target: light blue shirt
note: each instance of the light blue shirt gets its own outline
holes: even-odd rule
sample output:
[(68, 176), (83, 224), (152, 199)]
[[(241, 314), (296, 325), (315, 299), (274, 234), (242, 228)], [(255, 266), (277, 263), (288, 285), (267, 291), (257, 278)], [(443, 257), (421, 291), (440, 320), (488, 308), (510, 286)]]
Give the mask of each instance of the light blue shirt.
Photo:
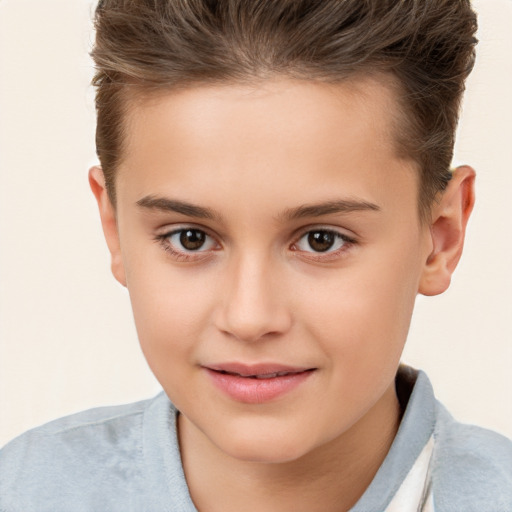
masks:
[[(127, 405), (94, 409), (60, 419), (25, 433), (4, 447), (0, 454), (0, 511), (5, 512), (113, 512), (148, 511), (197, 512), (190, 496), (182, 467), (176, 429), (177, 411), (163, 392), (153, 399)], [(434, 397), (431, 385), (425, 374), (402, 366), (397, 376), (397, 393), (405, 411), (399, 430), (387, 456), (367, 490), (350, 512), (393, 512), (397, 511), (446, 512), (512, 512), (512, 442), (500, 435), (480, 428), (457, 423)]]

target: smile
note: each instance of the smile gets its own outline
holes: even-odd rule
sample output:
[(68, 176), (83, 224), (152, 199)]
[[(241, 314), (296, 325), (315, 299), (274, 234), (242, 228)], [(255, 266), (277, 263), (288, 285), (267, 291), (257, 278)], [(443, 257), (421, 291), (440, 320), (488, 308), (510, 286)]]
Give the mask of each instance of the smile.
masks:
[(237, 376), (245, 378), (260, 379), (268, 379), (301, 373), (302, 372), (285, 372), (287, 371), (262, 374), (249, 375), (245, 375), (237, 373), (224, 371), (219, 372), (223, 374)]
[(280, 365), (259, 365), (247, 366), (234, 363), (203, 367), (216, 388), (222, 392), (222, 394), (235, 401), (250, 404), (260, 404), (272, 401), (290, 392), (309, 379), (316, 369), (312, 368), (293, 368)]

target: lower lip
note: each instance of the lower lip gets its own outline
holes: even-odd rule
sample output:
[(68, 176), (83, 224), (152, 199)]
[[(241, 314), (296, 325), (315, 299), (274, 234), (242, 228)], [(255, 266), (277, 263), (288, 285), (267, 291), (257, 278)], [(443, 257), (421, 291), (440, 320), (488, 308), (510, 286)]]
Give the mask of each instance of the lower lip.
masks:
[(251, 404), (259, 404), (271, 401), (291, 391), (297, 387), (311, 376), (314, 370), (312, 370), (264, 379), (259, 379), (223, 373), (205, 368), (216, 387), (236, 401)]

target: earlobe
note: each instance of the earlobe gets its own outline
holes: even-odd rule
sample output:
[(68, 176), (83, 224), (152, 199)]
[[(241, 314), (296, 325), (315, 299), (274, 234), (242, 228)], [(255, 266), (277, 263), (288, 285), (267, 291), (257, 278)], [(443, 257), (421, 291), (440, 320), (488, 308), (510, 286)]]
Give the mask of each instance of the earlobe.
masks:
[(419, 292), (424, 295), (436, 295), (442, 293), (449, 287), (452, 275), (456, 267), (462, 253), (464, 243), (466, 226), (474, 204), (474, 190), (475, 172), (470, 166), (463, 166), (456, 169), (451, 180), (438, 203), (434, 205), (430, 231), (433, 248), (425, 263), (420, 281)]
[(89, 183), (98, 205), (103, 231), (111, 256), (111, 266), (112, 272), (117, 281), (126, 287), (126, 279), (120, 246), (120, 242), (115, 209), (108, 195), (105, 185), (104, 175), (101, 167), (95, 166), (90, 169), (89, 174)]

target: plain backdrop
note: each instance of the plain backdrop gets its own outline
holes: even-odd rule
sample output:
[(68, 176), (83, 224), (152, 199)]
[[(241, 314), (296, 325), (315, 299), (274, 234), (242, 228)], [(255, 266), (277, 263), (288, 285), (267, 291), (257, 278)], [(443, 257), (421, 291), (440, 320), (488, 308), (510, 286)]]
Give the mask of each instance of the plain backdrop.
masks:
[[(93, 69), (88, 54), (91, 46), (93, 1), (83, 0), (0, 0), (0, 445), (25, 430), (48, 420), (89, 407), (126, 402), (152, 396), (160, 389), (146, 365), (137, 342), (127, 292), (111, 278), (107, 250), (103, 240), (96, 208), (87, 183), (87, 169), (95, 163), (93, 90), (89, 84)], [(459, 420), (483, 425), (512, 437), (512, 100), (512, 0), (480, 0), (474, 4), (481, 15), (477, 66), (469, 81), (456, 148), (456, 163), (470, 163), (477, 169), (477, 204), (469, 228), (465, 252), (449, 291), (440, 297), (419, 297), (403, 361), (426, 370), (440, 399)]]

